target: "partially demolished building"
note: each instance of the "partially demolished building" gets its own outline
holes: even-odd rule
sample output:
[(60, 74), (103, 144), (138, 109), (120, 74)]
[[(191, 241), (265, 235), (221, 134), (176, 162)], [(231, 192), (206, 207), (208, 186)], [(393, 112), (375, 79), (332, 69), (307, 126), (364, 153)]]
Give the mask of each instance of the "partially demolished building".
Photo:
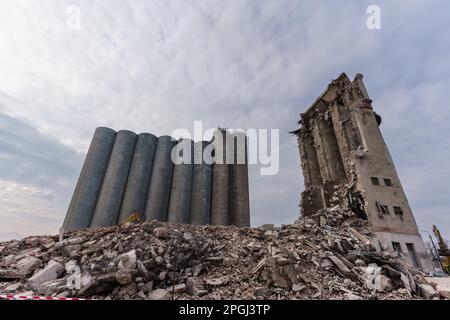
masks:
[(368, 220), (372, 230), (377, 236), (383, 248), (395, 251), (410, 264), (428, 271), (433, 269), (412, 212), (398, 176), (392, 159), (379, 128), (382, 119), (373, 109), (371, 100), (363, 82), (363, 76), (358, 73), (352, 82), (345, 73), (336, 78), (307, 110), (301, 114), (300, 128), (293, 132), (297, 135), (305, 186), (305, 190), (302, 194), (301, 205), (302, 216), (311, 215), (324, 208), (328, 208), (334, 203), (332, 199), (335, 189), (348, 188), (346, 203), (361, 217)]

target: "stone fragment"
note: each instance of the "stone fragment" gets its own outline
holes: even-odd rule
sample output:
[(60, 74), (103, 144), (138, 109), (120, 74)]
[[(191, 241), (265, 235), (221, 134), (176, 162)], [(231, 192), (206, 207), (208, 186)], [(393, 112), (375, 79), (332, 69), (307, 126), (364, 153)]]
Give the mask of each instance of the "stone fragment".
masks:
[(196, 277), (191, 277), (186, 280), (186, 293), (192, 296), (196, 296), (200, 297), (206, 295), (208, 292), (205, 290), (203, 281), (200, 279)]
[(300, 292), (306, 289), (307, 287), (305, 285), (301, 284), (293, 284), (292, 287), (292, 291), (296, 292)]
[(258, 297), (265, 297), (270, 294), (270, 290), (268, 288), (264, 287), (256, 287), (254, 291), (254, 295)]
[(18, 283), (12, 284), (8, 286), (3, 290), (6, 292), (15, 292), (21, 287), (21, 283), (19, 281)]
[(364, 299), (360, 296), (352, 293), (348, 293), (344, 294), (344, 299), (349, 300), (362, 300)]
[(12, 269), (0, 269), (0, 279), (21, 279), (25, 277), (26, 275), (23, 271)]
[(145, 266), (141, 261), (137, 260), (137, 266), (139, 275), (143, 277), (147, 276), (148, 272), (147, 268)]
[(331, 255), (327, 257), (336, 265), (336, 266), (341, 273), (345, 276), (349, 276), (352, 274), (350, 269), (338, 258), (335, 256)]
[(219, 286), (223, 285), (227, 283), (227, 279), (224, 277), (220, 277), (222, 278), (209, 278), (205, 280), (206, 285), (213, 286), (213, 287), (218, 286)]
[(271, 274), (272, 283), (275, 287), (286, 288), (290, 287), (286, 279), (284, 278), (279, 270), (272, 270), (270, 276)]
[(115, 277), (118, 283), (122, 285), (126, 285), (132, 282), (133, 278), (131, 272), (127, 269), (119, 269), (117, 272)]
[(132, 269), (136, 268), (137, 261), (136, 250), (132, 250), (119, 256), (119, 262), (118, 267), (122, 269)]
[(30, 256), (29, 256), (20, 260), (16, 265), (16, 269), (17, 269), (26, 274), (28, 274), (32, 272), (36, 269), (40, 267), (42, 265), (42, 261), (40, 259)]
[(186, 284), (182, 283), (184, 284), (177, 284), (173, 286), (168, 287), (168, 291), (171, 292), (178, 293), (182, 293), (186, 291)]
[(386, 276), (382, 274), (379, 274), (375, 279), (376, 290), (380, 292), (388, 292), (393, 290), (394, 288), (394, 286), (392, 280)]
[(430, 300), (436, 297), (439, 297), (439, 292), (434, 289), (431, 285), (427, 284), (420, 284), (419, 287), (419, 292), (420, 296), (426, 299)]
[(274, 224), (264, 224), (260, 226), (260, 229), (266, 231), (270, 230), (274, 230), (275, 228)]
[(170, 294), (167, 290), (161, 289), (156, 289), (148, 294), (148, 299), (151, 300), (169, 300), (171, 299), (171, 295)]
[(158, 227), (153, 230), (153, 233), (157, 238), (164, 239), (168, 238), (168, 229), (164, 227)]
[(187, 241), (189, 241), (193, 239), (193, 237), (192, 233), (188, 232), (185, 232), (183, 235), (183, 239)]
[(41, 237), (40, 239), (39, 237), (38, 243), (46, 249), (48, 249), (54, 246), (55, 245), (55, 241), (52, 238), (48, 237)]
[(55, 280), (64, 272), (64, 266), (57, 262), (52, 259), (46, 266), (46, 267), (38, 272), (29, 279), (28, 283), (32, 289), (37, 291), (42, 290), (42, 284), (50, 281)]

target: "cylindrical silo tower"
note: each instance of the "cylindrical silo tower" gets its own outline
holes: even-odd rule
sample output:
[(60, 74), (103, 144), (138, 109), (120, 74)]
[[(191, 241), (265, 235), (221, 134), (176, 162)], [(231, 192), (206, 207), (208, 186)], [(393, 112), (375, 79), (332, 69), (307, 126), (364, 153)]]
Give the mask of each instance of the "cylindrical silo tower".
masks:
[(132, 213), (138, 213), (142, 219), (143, 218), (150, 182), (158, 138), (152, 134), (147, 133), (143, 133), (138, 136), (131, 166), (122, 203), (118, 220), (117, 223), (123, 223)]
[(117, 220), (130, 168), (136, 142), (137, 135), (131, 131), (123, 130), (118, 132), (114, 146), (102, 186), (95, 210), (94, 216), (91, 224), (91, 228), (110, 226), (115, 224)]
[(172, 157), (175, 163), (174, 164), (169, 205), (167, 218), (167, 222), (172, 223), (177, 223), (190, 224), (190, 206), (192, 186), (193, 164), (193, 160), (194, 144), (192, 140), (188, 139), (181, 139), (177, 145), (173, 148)]
[(191, 206), (191, 216), (190, 223), (204, 225), (210, 224), (211, 199), (212, 179), (212, 165), (205, 163), (203, 156), (204, 150), (209, 143), (205, 141), (195, 143), (194, 151), (194, 159), (199, 159), (194, 163), (192, 183)]
[(230, 200), (230, 166), (232, 165), (227, 164), (227, 152), (226, 147), (228, 134), (226, 130), (219, 129), (214, 132), (213, 142), (215, 155), (215, 162), (213, 166), (212, 175), (213, 175), (212, 182), (211, 211), (211, 224), (216, 225), (230, 225), (230, 208), (229, 204)]
[(158, 138), (157, 148), (154, 161), (150, 186), (147, 198), (145, 213), (145, 219), (148, 221), (154, 220), (163, 221), (167, 221), (167, 212), (169, 201), (172, 175), (173, 171), (173, 163), (171, 157), (172, 148), (177, 144), (170, 136), (162, 136)]
[(232, 214), (232, 224), (241, 227), (249, 227), (250, 225), (249, 191), (248, 172), (248, 155), (247, 138), (245, 132), (236, 132), (233, 134), (235, 145), (234, 164), (232, 168), (233, 171), (231, 184), (233, 197), (232, 201), (233, 205)]
[(89, 228), (94, 213), (95, 207), (111, 154), (116, 136), (116, 132), (110, 128), (100, 127), (96, 129), (83, 166), (71, 201), (62, 227), (66, 230), (71, 230)]

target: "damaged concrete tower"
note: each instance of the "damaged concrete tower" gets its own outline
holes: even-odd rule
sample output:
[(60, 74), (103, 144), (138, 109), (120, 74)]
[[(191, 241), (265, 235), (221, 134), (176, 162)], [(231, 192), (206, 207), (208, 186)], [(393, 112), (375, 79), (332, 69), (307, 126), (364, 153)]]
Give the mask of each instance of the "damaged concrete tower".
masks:
[(322, 209), (334, 206), (335, 191), (344, 188), (346, 196), (345, 203), (360, 217), (367, 220), (383, 247), (397, 252), (409, 263), (428, 271), (433, 268), (391, 157), (380, 130), (381, 118), (372, 108), (372, 101), (369, 97), (361, 74), (357, 74), (352, 82), (345, 73), (331, 82), (319, 98), (301, 115), (300, 128), (293, 132), (297, 135), (305, 186), (301, 201), (301, 215), (311, 215)]

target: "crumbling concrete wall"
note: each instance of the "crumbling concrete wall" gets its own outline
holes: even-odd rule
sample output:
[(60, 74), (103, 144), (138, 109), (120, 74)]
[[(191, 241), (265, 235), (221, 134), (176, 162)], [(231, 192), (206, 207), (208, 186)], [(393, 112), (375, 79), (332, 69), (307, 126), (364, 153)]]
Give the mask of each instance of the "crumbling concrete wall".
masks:
[(372, 230), (378, 235), (382, 245), (386, 248), (398, 251), (401, 249), (404, 259), (413, 264), (417, 264), (425, 270), (432, 270), (432, 264), (428, 257), (416, 223), (391, 157), (380, 130), (381, 117), (373, 111), (372, 102), (359, 73), (352, 82), (347, 75), (343, 74), (330, 83), (325, 91), (299, 119), (300, 128), (293, 132), (297, 135), (302, 168), (306, 190), (302, 193), (301, 210), (304, 217), (314, 214), (320, 209), (330, 207), (334, 190), (343, 186), (350, 189), (348, 202), (359, 215), (368, 219)]

